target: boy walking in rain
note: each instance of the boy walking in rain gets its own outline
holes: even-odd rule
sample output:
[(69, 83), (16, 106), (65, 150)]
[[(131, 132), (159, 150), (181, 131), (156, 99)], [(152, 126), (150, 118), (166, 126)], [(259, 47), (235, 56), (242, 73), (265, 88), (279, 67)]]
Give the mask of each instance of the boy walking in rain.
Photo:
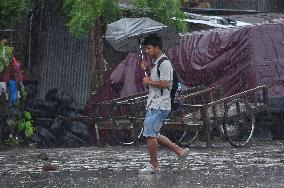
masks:
[[(157, 150), (158, 144), (165, 146), (171, 150), (175, 152), (175, 153), (181, 161), (185, 160), (189, 152), (189, 149), (184, 149), (178, 146), (172, 142), (166, 137), (160, 134), (160, 129), (164, 120), (165, 120), (169, 113), (171, 109), (171, 99), (170, 94), (172, 86), (173, 78), (173, 69), (171, 63), (167, 58), (167, 56), (163, 53), (162, 48), (162, 40), (158, 37), (154, 35), (149, 35), (144, 41), (143, 46), (144, 44), (145, 51), (153, 61), (152, 67), (150, 73), (150, 77), (145, 76), (143, 80), (143, 84), (149, 86), (149, 93), (147, 101), (146, 110), (146, 116), (144, 122), (144, 129), (143, 136), (145, 136), (147, 144), (150, 157), (150, 164), (146, 165), (144, 168), (140, 169), (140, 173), (157, 173), (159, 170), (157, 155)], [(163, 62), (160, 64), (159, 68), (160, 76), (157, 72), (157, 68), (158, 61), (162, 59), (164, 58)], [(142, 61), (141, 67), (145, 67), (147, 65)]]

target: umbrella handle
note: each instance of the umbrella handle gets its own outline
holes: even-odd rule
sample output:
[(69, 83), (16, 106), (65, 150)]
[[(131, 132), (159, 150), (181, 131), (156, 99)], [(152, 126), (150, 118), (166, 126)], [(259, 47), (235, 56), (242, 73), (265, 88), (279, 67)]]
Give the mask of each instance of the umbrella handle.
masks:
[(140, 42), (139, 46), (141, 58), (142, 61), (144, 58), (143, 49), (142, 48), (142, 44)]
[(138, 37), (139, 43), (139, 48), (142, 61), (144, 58), (143, 50), (142, 45), (142, 39), (143, 41), (142, 36), (140, 36)]
[[(140, 37), (140, 42), (139, 46), (141, 59), (142, 60), (146, 59), (144, 57), (141, 41), (141, 39)], [(148, 76), (145, 68), (144, 69), (144, 75), (147, 76)]]

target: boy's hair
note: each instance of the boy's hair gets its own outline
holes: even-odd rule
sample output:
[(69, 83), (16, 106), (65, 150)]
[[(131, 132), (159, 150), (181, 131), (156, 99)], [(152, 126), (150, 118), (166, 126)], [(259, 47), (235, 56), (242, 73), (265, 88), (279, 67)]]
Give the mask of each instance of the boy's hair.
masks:
[(144, 47), (146, 45), (158, 46), (161, 50), (162, 48), (162, 42), (161, 38), (155, 35), (155, 34), (151, 34), (146, 38), (145, 39), (143, 43)]

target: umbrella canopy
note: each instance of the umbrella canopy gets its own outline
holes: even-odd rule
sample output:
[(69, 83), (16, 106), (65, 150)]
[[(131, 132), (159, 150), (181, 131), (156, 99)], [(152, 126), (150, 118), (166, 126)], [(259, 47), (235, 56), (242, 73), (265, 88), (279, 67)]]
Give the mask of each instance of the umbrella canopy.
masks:
[(123, 18), (115, 22), (108, 24), (106, 33), (105, 37), (110, 44), (117, 50), (125, 52), (136, 52), (141, 50), (141, 45), (144, 39), (150, 34), (155, 34), (161, 38), (163, 45), (164, 50), (169, 48), (179, 43), (180, 39), (180, 35), (175, 31), (163, 24), (153, 20), (147, 17), (141, 18)]

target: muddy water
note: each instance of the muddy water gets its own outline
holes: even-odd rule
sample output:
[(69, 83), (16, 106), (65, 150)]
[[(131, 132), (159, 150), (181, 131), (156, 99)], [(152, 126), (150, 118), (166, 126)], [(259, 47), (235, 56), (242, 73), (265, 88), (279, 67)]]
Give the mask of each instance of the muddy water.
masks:
[[(0, 152), (0, 188), (13, 187), (278, 187), (284, 187), (284, 142), (256, 142), (248, 147), (242, 148), (234, 148), (229, 145), (218, 144), (211, 148), (207, 148), (200, 145), (190, 147), (191, 151), (189, 156), (185, 164), (180, 164), (174, 154), (166, 149), (161, 147), (159, 149), (159, 156), (161, 172), (157, 175), (143, 175), (138, 173), (138, 169), (142, 167), (149, 159), (146, 146), (116, 147), (96, 147), (60, 149), (16, 149), (4, 152)], [(48, 164), (54, 169), (51, 171), (44, 171), (42, 167)]]

